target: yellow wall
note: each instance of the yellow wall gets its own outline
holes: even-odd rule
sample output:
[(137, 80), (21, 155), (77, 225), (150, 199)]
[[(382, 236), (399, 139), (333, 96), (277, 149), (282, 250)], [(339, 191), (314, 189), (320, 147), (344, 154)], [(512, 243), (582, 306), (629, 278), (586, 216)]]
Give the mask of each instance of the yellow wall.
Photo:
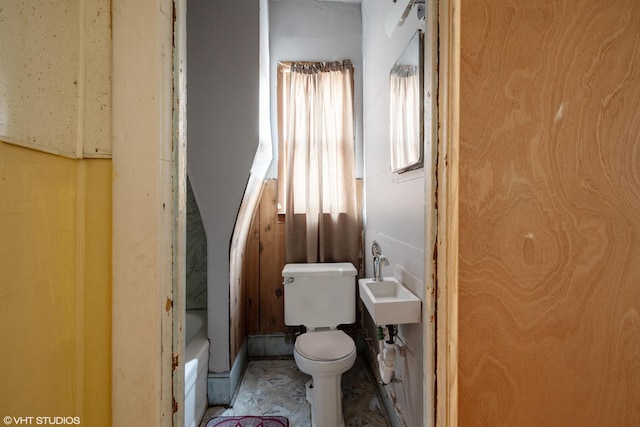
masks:
[(11, 145), (0, 141), (0, 326), (2, 379), (0, 383), (1, 416), (79, 416), (84, 426), (111, 426), (111, 160), (74, 160)]

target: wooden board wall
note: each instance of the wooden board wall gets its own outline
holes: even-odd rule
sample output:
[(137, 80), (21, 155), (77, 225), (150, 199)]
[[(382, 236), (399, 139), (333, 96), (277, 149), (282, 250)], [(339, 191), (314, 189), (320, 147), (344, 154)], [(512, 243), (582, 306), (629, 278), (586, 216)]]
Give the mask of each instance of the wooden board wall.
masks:
[[(260, 209), (258, 205), (252, 218), (249, 234), (247, 241), (243, 266), (242, 287), (245, 291), (245, 310), (244, 317), (246, 320), (246, 333), (251, 334), (257, 334), (260, 330), (260, 299), (259, 290), (260, 268)], [(263, 195), (266, 186), (263, 186)]]
[[(284, 301), (282, 279), (282, 270), (285, 264), (285, 226), (283, 217), (278, 215), (277, 208), (277, 180), (269, 179), (264, 181), (261, 197), (253, 216), (243, 262), (242, 292), (245, 296), (244, 315), (246, 322), (246, 334), (270, 334), (287, 332), (288, 328), (284, 324)], [(359, 178), (356, 182), (356, 187), (358, 202), (358, 213), (362, 210), (363, 183)], [(362, 218), (359, 214), (359, 229), (362, 230)], [(362, 263), (357, 268), (362, 268)]]
[(567, 2), (547, 0), (461, 0), (459, 279), (459, 425), (565, 426), (640, 425), (640, 2), (632, 0)]
[(277, 205), (277, 180), (270, 179), (264, 181), (261, 198), (252, 220), (250, 239), (248, 241), (244, 269), (246, 275), (244, 283), (247, 299), (246, 308), (247, 334), (268, 334), (286, 332), (287, 328), (284, 324), (284, 304), (282, 280), (282, 272), (285, 262), (285, 255), (284, 240), (285, 226), (284, 222), (278, 220)]

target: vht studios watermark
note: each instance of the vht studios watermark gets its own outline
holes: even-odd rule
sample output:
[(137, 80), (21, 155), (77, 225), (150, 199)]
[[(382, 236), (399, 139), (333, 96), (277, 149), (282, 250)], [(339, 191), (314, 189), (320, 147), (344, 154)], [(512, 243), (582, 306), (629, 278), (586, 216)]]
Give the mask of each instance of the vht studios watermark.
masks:
[(80, 417), (76, 416), (77, 417), (43, 416), (22, 416), (18, 417), (14, 416), (4, 416), (3, 420), (5, 425), (76, 425), (80, 425), (81, 421)]

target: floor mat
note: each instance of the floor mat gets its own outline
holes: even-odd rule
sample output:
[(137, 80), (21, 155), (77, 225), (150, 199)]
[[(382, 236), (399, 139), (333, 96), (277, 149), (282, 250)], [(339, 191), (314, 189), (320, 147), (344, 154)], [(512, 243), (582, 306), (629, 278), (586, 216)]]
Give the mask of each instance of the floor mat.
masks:
[(287, 417), (277, 416), (217, 416), (206, 422), (206, 427), (288, 427), (289, 423)]

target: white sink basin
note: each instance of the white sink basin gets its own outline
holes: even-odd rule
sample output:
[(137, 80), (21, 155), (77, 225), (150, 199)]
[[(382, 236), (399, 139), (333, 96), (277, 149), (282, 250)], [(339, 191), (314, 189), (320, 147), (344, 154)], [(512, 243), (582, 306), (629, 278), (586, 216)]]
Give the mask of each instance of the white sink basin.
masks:
[(421, 300), (394, 278), (385, 278), (381, 281), (375, 281), (371, 278), (366, 279), (359, 279), (359, 285), (360, 297), (376, 325), (402, 324), (409, 323), (419, 323), (421, 319)]

